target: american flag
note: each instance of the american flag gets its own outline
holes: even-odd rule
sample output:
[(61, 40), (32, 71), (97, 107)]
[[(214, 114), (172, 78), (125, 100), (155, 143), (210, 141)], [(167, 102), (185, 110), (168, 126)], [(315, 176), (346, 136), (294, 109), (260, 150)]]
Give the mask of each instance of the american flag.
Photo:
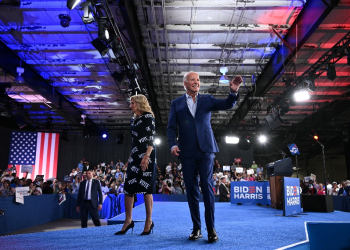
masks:
[(29, 165), (33, 166), (33, 170), (32, 174), (28, 174), (28, 178), (34, 179), (38, 175), (44, 175), (44, 178), (47, 179), (52, 177), (56, 177), (57, 171), (57, 163), (59, 140), (59, 134), (55, 133), (51, 133), (29, 132), (17, 131), (19, 132), (12, 132), (11, 137), (10, 149), (9, 156), (9, 167), (15, 164), (16, 168), (17, 176), (20, 178), (24, 177), (25, 173), (21, 173), (21, 165)]

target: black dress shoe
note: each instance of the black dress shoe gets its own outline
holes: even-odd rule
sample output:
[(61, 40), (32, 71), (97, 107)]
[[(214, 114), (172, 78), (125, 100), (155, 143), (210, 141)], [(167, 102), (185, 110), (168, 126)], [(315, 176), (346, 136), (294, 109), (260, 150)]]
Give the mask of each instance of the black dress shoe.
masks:
[(202, 229), (193, 229), (193, 230), (189, 237), (189, 240), (195, 241), (201, 238), (202, 237), (201, 230)]
[(217, 242), (219, 239), (216, 232), (214, 228), (212, 229), (208, 229), (208, 242), (211, 243)]

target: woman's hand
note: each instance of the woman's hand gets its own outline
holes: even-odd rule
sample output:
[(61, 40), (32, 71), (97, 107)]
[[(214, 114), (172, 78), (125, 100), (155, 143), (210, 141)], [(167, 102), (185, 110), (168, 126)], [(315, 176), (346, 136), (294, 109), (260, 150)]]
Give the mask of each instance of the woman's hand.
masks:
[(141, 162), (140, 167), (141, 165), (141, 170), (144, 171), (148, 169), (149, 160), (149, 156), (148, 158), (147, 154), (145, 154)]

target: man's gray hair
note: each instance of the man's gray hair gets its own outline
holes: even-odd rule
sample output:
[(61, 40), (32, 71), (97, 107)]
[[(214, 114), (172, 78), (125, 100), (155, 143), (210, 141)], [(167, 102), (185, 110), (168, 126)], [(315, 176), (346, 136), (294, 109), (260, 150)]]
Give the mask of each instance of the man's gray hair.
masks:
[[(192, 71), (185, 73), (185, 75), (183, 77), (183, 82), (187, 82), (188, 80), (188, 75), (192, 73), (196, 73), (197, 74), (196, 72)], [(187, 92), (187, 90), (185, 86), (184, 84), (184, 88)]]

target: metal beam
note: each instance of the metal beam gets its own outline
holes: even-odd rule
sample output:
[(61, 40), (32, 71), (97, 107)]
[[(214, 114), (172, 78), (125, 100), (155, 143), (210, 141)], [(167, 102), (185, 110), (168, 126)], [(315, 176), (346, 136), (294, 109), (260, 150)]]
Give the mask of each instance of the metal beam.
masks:
[[(41, 95), (47, 100), (51, 102), (50, 106), (52, 105), (66, 112), (66, 113), (73, 122), (79, 123), (81, 118), (80, 117), (81, 113), (76, 109), (70, 109), (75, 106), (68, 101), (53, 87), (49, 84), (35, 71), (28, 65), (22, 61), (22, 67), (25, 71), (22, 75), (25, 80), (26, 84), (32, 89)], [(1, 41), (0, 42), (0, 67), (15, 76), (17, 75), (16, 68), (19, 67), (21, 60), (16, 54)], [(70, 111), (65, 111), (66, 107)]]
[(154, 89), (154, 86), (150, 70), (148, 65), (146, 52), (142, 44), (142, 37), (140, 27), (137, 20), (138, 20), (136, 11), (134, 6), (134, 2), (131, 0), (119, 0), (119, 8), (122, 14), (131, 43), (133, 48), (135, 52), (135, 55), (139, 64), (141, 68), (141, 72), (144, 79), (147, 83), (147, 89), (151, 104), (152, 104), (156, 122), (158, 125), (163, 126), (159, 109), (158, 103)]
[[(283, 39), (295, 50), (292, 54), (286, 46), (279, 46), (269, 62), (265, 67), (263, 72), (260, 75), (256, 83), (256, 87), (255, 96), (262, 96), (278, 77), (284, 69), (284, 65), (287, 65), (293, 58), (296, 53), (324, 20), (333, 9), (335, 6), (326, 6), (321, 0), (308, 0), (306, 4), (291, 27), (289, 31)], [(249, 97), (253, 96), (253, 92), (250, 92), (240, 106), (236, 113), (229, 122), (228, 125), (237, 124), (244, 119), (247, 113), (258, 101), (254, 100), (249, 100)], [(283, 61), (281, 58), (287, 58)], [(334, 1), (339, 3), (339, 0)], [(297, 47), (294, 45), (297, 44)]]

